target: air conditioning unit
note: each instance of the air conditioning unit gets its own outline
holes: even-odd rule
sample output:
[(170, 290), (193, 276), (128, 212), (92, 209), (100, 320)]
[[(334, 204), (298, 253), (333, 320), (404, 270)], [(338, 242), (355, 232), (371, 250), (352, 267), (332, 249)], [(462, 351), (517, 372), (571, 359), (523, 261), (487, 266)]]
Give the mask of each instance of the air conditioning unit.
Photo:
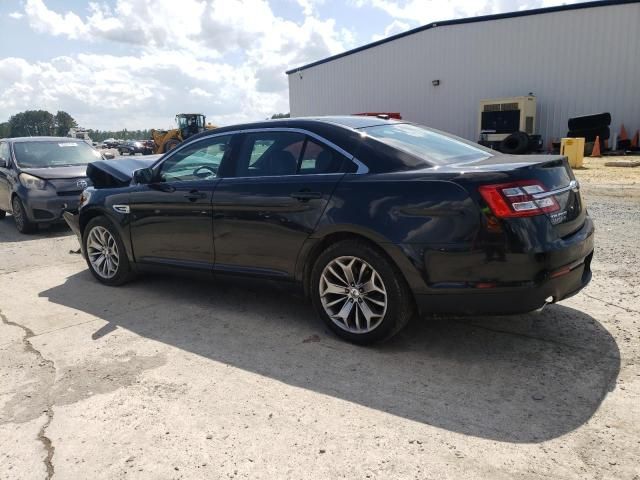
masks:
[(479, 143), (507, 153), (525, 153), (529, 151), (536, 151), (542, 149), (542, 140), (536, 131), (536, 96), (524, 96), (485, 100), (481, 100), (479, 108)]

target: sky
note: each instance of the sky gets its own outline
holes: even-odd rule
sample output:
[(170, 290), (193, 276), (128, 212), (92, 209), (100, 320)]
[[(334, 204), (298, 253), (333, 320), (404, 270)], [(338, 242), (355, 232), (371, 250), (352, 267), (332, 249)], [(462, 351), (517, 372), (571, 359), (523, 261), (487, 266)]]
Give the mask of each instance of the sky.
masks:
[(219, 126), (267, 118), (275, 113), (288, 112), (288, 86), (285, 71), (431, 22), (537, 8), (577, 2), (568, 0), (173, 0), (0, 0), (0, 121), (6, 121), (12, 114), (29, 109), (66, 110), (85, 128), (108, 130), (172, 127), (176, 113), (189, 112), (204, 113), (209, 121)]

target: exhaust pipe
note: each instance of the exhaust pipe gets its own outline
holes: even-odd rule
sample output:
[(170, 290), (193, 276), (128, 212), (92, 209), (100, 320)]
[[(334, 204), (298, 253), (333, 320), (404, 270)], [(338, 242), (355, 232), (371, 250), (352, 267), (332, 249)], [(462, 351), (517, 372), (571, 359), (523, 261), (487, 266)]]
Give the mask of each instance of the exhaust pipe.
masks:
[(533, 311), (532, 313), (536, 314), (540, 314), (548, 304), (550, 304), (555, 303), (555, 299), (553, 296), (549, 296), (545, 299), (545, 303), (539, 308)]

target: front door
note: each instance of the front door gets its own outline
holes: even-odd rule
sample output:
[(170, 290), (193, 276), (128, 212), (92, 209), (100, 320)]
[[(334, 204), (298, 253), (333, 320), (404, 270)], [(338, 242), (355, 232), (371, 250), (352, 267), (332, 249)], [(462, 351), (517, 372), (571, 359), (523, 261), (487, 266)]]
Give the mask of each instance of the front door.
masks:
[(211, 201), (214, 190), (219, 181), (218, 172), (222, 163), (230, 154), (230, 135), (204, 139), (178, 150), (164, 160), (159, 167), (154, 168), (154, 183), (142, 185), (130, 194), (131, 232), (133, 252), (137, 262), (163, 264), (186, 268), (203, 269), (211, 269), (214, 261), (213, 236)]
[(336, 185), (342, 177), (344, 157), (327, 146), (300, 133), (287, 131), (268, 131), (245, 134), (242, 139), (234, 175), (220, 180), (213, 197), (214, 225), (214, 237), (216, 252), (215, 271), (256, 274), (276, 277), (291, 277), (294, 273), (296, 258), (304, 242), (314, 230), (331, 197)]
[(11, 210), (10, 199), (12, 188), (11, 174), (12, 163), (10, 157), (9, 143), (5, 142), (0, 142), (0, 159), (3, 159), (6, 163), (5, 167), (0, 165), (0, 210), (9, 211)]

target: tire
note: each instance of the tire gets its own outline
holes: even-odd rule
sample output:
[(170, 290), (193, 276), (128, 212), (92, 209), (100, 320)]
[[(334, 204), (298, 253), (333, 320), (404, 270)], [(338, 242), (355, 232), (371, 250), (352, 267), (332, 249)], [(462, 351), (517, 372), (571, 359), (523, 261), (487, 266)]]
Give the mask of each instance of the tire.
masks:
[(510, 154), (514, 155), (521, 154), (525, 153), (528, 149), (529, 145), (529, 136), (524, 132), (514, 132), (500, 142), (499, 151), (506, 154)]
[(163, 146), (163, 152), (165, 153), (177, 147), (181, 142), (177, 139), (173, 138), (166, 141)]
[(36, 224), (30, 221), (27, 215), (26, 211), (22, 202), (18, 196), (14, 196), (12, 200), (12, 214), (14, 218), (16, 225), (17, 230), (23, 234), (27, 234), (34, 233), (38, 229)]
[(0, 220), (4, 219), (6, 216), (6, 212), (4, 210), (0, 210)]
[[(118, 232), (111, 222), (104, 217), (95, 217), (86, 225), (83, 235), (83, 249), (89, 270), (98, 281), (106, 285), (113, 286), (122, 285), (131, 279), (133, 275), (124, 244)], [(106, 256), (99, 249), (108, 247), (107, 258), (100, 262), (98, 258)]]
[(569, 131), (567, 135), (572, 138), (577, 138), (584, 137), (586, 142), (595, 141), (596, 136), (600, 136), (600, 140), (608, 140), (610, 137), (610, 127), (604, 126), (606, 127), (601, 127), (589, 129), (573, 130)]
[[(399, 270), (371, 244), (360, 240), (345, 240), (332, 245), (323, 251), (317, 259), (312, 270), (310, 292), (313, 305), (317, 313), (324, 322), (337, 336), (356, 344), (364, 345), (387, 339), (399, 332), (408, 322), (413, 314), (413, 299), (405, 280)], [(353, 269), (354, 287), (346, 285), (347, 276), (346, 269)], [(370, 289), (367, 294), (367, 283)], [(346, 321), (339, 319), (346, 317)]]
[(587, 115), (570, 118), (568, 121), (568, 130), (580, 130), (598, 128), (609, 126), (611, 123), (611, 114), (605, 111), (604, 113)]

